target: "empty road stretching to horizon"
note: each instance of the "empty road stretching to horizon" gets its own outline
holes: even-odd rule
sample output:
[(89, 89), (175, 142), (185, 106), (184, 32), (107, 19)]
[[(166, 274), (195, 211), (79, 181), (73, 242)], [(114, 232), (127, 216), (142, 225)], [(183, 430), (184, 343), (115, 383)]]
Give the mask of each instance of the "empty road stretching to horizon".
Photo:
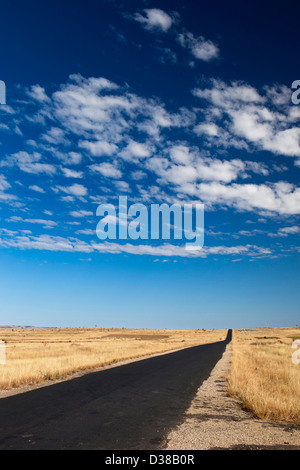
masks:
[(216, 363), (221, 359), (227, 344), (231, 341), (232, 331), (228, 330), (227, 338), (223, 341), (188, 348), (96, 372), (92, 372), (80, 377), (5, 398), (0, 399), (0, 449), (15, 450), (29, 449), (46, 450), (100, 449), (107, 450), (152, 450), (164, 448), (169, 431), (182, 422), (186, 411), (200, 386), (209, 376)]

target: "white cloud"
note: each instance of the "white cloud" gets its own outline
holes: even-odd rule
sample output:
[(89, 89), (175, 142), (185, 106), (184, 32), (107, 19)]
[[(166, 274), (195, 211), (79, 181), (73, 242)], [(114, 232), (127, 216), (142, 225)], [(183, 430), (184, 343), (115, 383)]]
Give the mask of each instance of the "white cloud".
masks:
[(201, 135), (204, 134), (208, 136), (217, 136), (219, 133), (219, 129), (217, 125), (213, 123), (204, 123), (202, 124), (198, 124), (198, 125), (194, 127), (194, 131), (197, 135)]
[(27, 173), (36, 174), (44, 173), (50, 175), (56, 174), (56, 169), (54, 165), (46, 163), (42, 163), (41, 160), (42, 157), (40, 153), (35, 152), (31, 154), (25, 151), (20, 151), (14, 154), (13, 154), (6, 159), (2, 162), (2, 166), (14, 166), (14, 165), (18, 166), (20, 170)]
[(272, 103), (277, 107), (284, 107), (288, 106), (289, 108), (291, 101), (291, 89), (285, 85), (277, 84), (273, 85), (269, 85), (264, 87), (266, 94)]
[(37, 219), (22, 219), (21, 217), (17, 216), (13, 216), (6, 220), (9, 222), (22, 223), (36, 224), (41, 225), (45, 228), (52, 228), (56, 226), (57, 226), (57, 222), (51, 220)]
[(55, 127), (51, 127), (46, 133), (41, 136), (41, 139), (51, 144), (65, 144), (63, 145), (68, 146), (72, 143), (65, 137), (65, 133), (62, 128)]
[(53, 146), (40, 146), (41, 150), (55, 157), (62, 163), (65, 165), (72, 166), (76, 166), (82, 163), (82, 154), (78, 152), (66, 150), (61, 151), (57, 147)]
[(121, 171), (112, 164), (110, 163), (105, 162), (101, 164), (96, 164), (90, 165), (90, 169), (95, 173), (99, 173), (108, 178), (115, 178), (117, 179), (122, 177), (122, 175)]
[(0, 175), (0, 191), (2, 192), (10, 188), (11, 186), (6, 179), (4, 175)]
[[(28, 173), (53, 176), (59, 168), (58, 177), (82, 178), (86, 167), (89, 171), (86, 185), (71, 185), (51, 180), (50, 188), (66, 202), (83, 201), (88, 192), (92, 201), (114, 194), (116, 190), (130, 192), (132, 179), (139, 192), (138, 197), (145, 201), (158, 200), (183, 200), (198, 199), (204, 202), (208, 208), (223, 207), (259, 213), (280, 214), (299, 214), (299, 189), (293, 184), (284, 183), (246, 184), (244, 179), (259, 175), (259, 180), (268, 175), (274, 177), (275, 167), (273, 161), (264, 163), (253, 160), (257, 157), (253, 150), (268, 150), (276, 154), (299, 157), (300, 128), (295, 126), (298, 114), (292, 112), (286, 102), (286, 88), (265, 87), (259, 90), (244, 82), (227, 83), (215, 79), (207, 86), (194, 90), (196, 106), (190, 109), (171, 110), (157, 98), (144, 98), (130, 92), (128, 86), (121, 87), (103, 78), (86, 78), (75, 74), (51, 96), (51, 100), (38, 101), (37, 106), (43, 114), (44, 121), (39, 121), (40, 136), (31, 141), (31, 152), (21, 151), (13, 154), (2, 160), (1, 167), (7, 167), (9, 175), (13, 166)], [(5, 192), (10, 186), (6, 179), (0, 176), (0, 200), (13, 197)], [(251, 152), (251, 161), (245, 158), (245, 153), (230, 155), (227, 149), (231, 146)], [(45, 185), (31, 184), (30, 189), (39, 192), (44, 191)], [(101, 195), (97, 196), (97, 179), (102, 181)], [(106, 161), (94, 162), (97, 156), (106, 156)], [(192, 36), (184, 36), (183, 42), (188, 48), (187, 38), (196, 39)], [(52, 163), (54, 158), (59, 159), (57, 166)], [(105, 181), (99, 174), (114, 181)], [(75, 171), (71, 166), (81, 164)], [(87, 184), (91, 184), (91, 189), (87, 190)], [(30, 138), (25, 144), (30, 146)], [(142, 181), (147, 175), (147, 183)]]
[(193, 160), (193, 156), (190, 151), (190, 148), (186, 145), (180, 144), (182, 145), (175, 145), (171, 147), (169, 151), (171, 159), (176, 163), (179, 164), (189, 164)]
[[(264, 87), (263, 94), (250, 85), (242, 82), (233, 82), (229, 85), (220, 80), (212, 79), (210, 88), (198, 89), (193, 90), (193, 94), (199, 98), (206, 100), (209, 104), (205, 111), (207, 119), (195, 126), (194, 130), (198, 135), (203, 134), (215, 138), (214, 142), (221, 145), (238, 147), (250, 143), (260, 150), (266, 150), (278, 155), (300, 157), (300, 127), (291, 127), (293, 123), (300, 119), (300, 114), (294, 112), (288, 100), (286, 87)], [(211, 126), (213, 122), (216, 127), (219, 121), (218, 132), (212, 132)]]
[(237, 179), (239, 176), (246, 177), (246, 164), (242, 161), (238, 159), (228, 160), (220, 160), (216, 158), (203, 157), (197, 148), (190, 148), (186, 145), (175, 145), (170, 147), (169, 152), (172, 161), (162, 157), (153, 157), (147, 163), (147, 168), (156, 173), (160, 178), (160, 182), (168, 185), (171, 183), (177, 186), (177, 189), (190, 194), (194, 192), (194, 187), (186, 185), (192, 183), (196, 184), (203, 180), (207, 181), (217, 181), (230, 182)]
[(117, 155), (124, 159), (130, 161), (137, 159), (150, 157), (151, 153), (151, 149), (147, 144), (143, 143), (137, 142), (131, 139), (129, 139), (127, 146)]
[(223, 161), (215, 159), (205, 159), (197, 165), (198, 178), (204, 180), (230, 182), (237, 179), (238, 177), (243, 175), (245, 170), (245, 163), (238, 159), (227, 161)]
[(130, 186), (126, 181), (114, 181), (114, 183), (118, 190), (122, 192), (126, 192), (129, 193), (131, 191)]
[(95, 236), (96, 234), (96, 230), (90, 229), (83, 229), (76, 231), (77, 234), (90, 235)]
[(70, 214), (72, 217), (79, 218), (87, 217), (95, 215), (92, 213), (94, 212), (83, 210), (77, 210), (75, 211), (71, 211)]
[(0, 201), (4, 202), (8, 202), (18, 199), (14, 195), (4, 192), (8, 189), (12, 187), (11, 186), (8, 182), (4, 175), (0, 174)]
[[(219, 256), (230, 256), (243, 255), (253, 257), (264, 257), (273, 254), (269, 248), (260, 247), (255, 245), (225, 246), (205, 247), (201, 250), (195, 251), (186, 250), (184, 246), (179, 246), (166, 243), (158, 246), (150, 245), (135, 245), (128, 243), (124, 244), (120, 244), (116, 242), (88, 243), (73, 237), (68, 238), (57, 236), (44, 235), (34, 236), (30, 234), (19, 236), (14, 232), (2, 230), (2, 236), (0, 239), (0, 246), (6, 248), (17, 248), (23, 250), (35, 250), (80, 253), (89, 253), (96, 252), (116, 254), (122, 253), (136, 255), (144, 255), (164, 257), (197, 258), (205, 258), (210, 255)], [(90, 230), (84, 234), (92, 235)]]
[(82, 178), (83, 176), (83, 172), (79, 171), (76, 171), (72, 169), (62, 167), (61, 169), (65, 177), (70, 178)]
[(147, 173), (143, 172), (145, 171), (140, 170), (136, 170), (136, 171), (131, 172), (131, 179), (135, 180), (133, 181), (138, 181), (143, 179), (147, 177)]
[(236, 208), (240, 210), (245, 210), (263, 212), (268, 212), (289, 215), (296, 214), (300, 214), (300, 188), (297, 188), (290, 184), (282, 182), (275, 183), (269, 186), (265, 184), (258, 185), (256, 184), (236, 184), (226, 185), (216, 182), (202, 183), (198, 185), (196, 193), (204, 203), (215, 205), (223, 205)]
[(47, 96), (44, 88), (39, 85), (33, 85), (27, 92), (28, 96), (37, 101), (42, 103), (49, 102), (50, 100), (48, 96)]
[(299, 234), (300, 232), (300, 227), (298, 226), (291, 226), (289, 227), (285, 227), (281, 228), (278, 230), (278, 234), (282, 236), (286, 236), (292, 234)]
[(86, 187), (80, 184), (72, 184), (74, 185), (63, 187), (65, 186), (57, 186), (57, 189), (70, 195), (79, 197), (81, 196), (85, 196), (87, 193), (88, 192)]
[(90, 141), (83, 141), (79, 142), (79, 147), (83, 148), (89, 151), (91, 155), (98, 157), (99, 156), (110, 156), (114, 154), (117, 150), (117, 146), (108, 142), (99, 140), (94, 142)]
[[(195, 122), (196, 114), (190, 110), (182, 108), (175, 113), (171, 113), (166, 110), (164, 104), (155, 98), (146, 99), (129, 92), (127, 86), (120, 88), (115, 84), (103, 78), (84, 78), (79, 75), (72, 75), (68, 83), (60, 86), (59, 90), (53, 93), (50, 102), (44, 105), (32, 118), (35, 123), (50, 129), (43, 133), (40, 140), (35, 139), (35, 149), (50, 159), (55, 157), (68, 166), (82, 163), (82, 151), (90, 157), (114, 156), (125, 160), (149, 158), (155, 149), (155, 145), (162, 137), (162, 133), (172, 128), (183, 128), (188, 127)], [(132, 136), (132, 128), (139, 134), (134, 140)], [(42, 121), (37, 118), (42, 114)], [(36, 172), (39, 167), (35, 166)]]
[(296, 128), (288, 129), (280, 131), (275, 134), (269, 139), (263, 143), (264, 148), (273, 152), (277, 154), (288, 156), (293, 156), (300, 157), (300, 127)]
[(69, 196), (61, 196), (60, 200), (61, 199), (64, 202), (74, 202), (75, 198), (73, 196), (67, 195)]
[(82, 160), (82, 156), (80, 153), (76, 152), (69, 152), (68, 154), (64, 156), (64, 160), (66, 164), (75, 165), (76, 165), (80, 164)]
[(255, 142), (259, 141), (263, 139), (270, 139), (272, 132), (269, 123), (262, 123), (258, 122), (258, 116), (245, 112), (233, 112), (232, 115), (233, 123), (233, 127), (234, 133), (242, 137), (246, 137), (250, 141)]
[(139, 13), (134, 14), (134, 18), (137, 22), (141, 23), (144, 28), (151, 31), (158, 31), (167, 32), (171, 28), (173, 21), (172, 17), (163, 11), (164, 10), (154, 8), (154, 9), (144, 9), (145, 17)]
[(134, 95), (126, 94), (121, 95), (121, 91), (117, 85), (103, 78), (95, 78), (93, 77), (86, 79), (79, 75), (72, 75), (70, 78), (71, 82), (62, 87), (52, 95), (52, 106), (50, 112), (67, 131), (85, 138), (90, 141), (96, 140), (114, 143), (122, 134), (124, 128), (128, 128), (128, 123), (122, 117), (123, 112), (131, 113), (138, 104)]
[(45, 193), (45, 190), (39, 186), (37, 185), (33, 185), (29, 186), (29, 189), (33, 190), (33, 191), (41, 193)]
[(194, 251), (186, 250), (184, 246), (179, 246), (166, 243), (158, 246), (150, 245), (134, 245), (127, 243), (123, 245), (111, 242), (105, 242), (101, 244), (93, 244), (94, 250), (104, 253), (124, 253), (136, 255), (144, 255), (170, 257), (193, 258), (205, 258), (210, 255), (228, 256), (241, 255), (245, 255), (255, 257), (267, 256), (271, 254), (271, 250), (268, 248), (260, 247), (253, 245), (204, 247), (200, 250)]
[(208, 62), (219, 57), (219, 49), (217, 45), (210, 40), (205, 39), (204, 36), (196, 37), (190, 32), (185, 32), (178, 35), (178, 40), (182, 47), (189, 49), (192, 54), (196, 59)]
[(12, 238), (0, 240), (0, 246), (9, 248), (11, 247), (18, 248), (24, 250), (33, 249), (35, 250), (69, 252), (82, 252), (89, 253), (93, 251), (93, 248), (88, 244), (80, 240), (73, 238), (67, 239), (59, 236), (41, 235), (39, 236), (16, 236)]
[(193, 94), (198, 97), (209, 101), (218, 108), (223, 108), (229, 110), (233, 109), (237, 111), (241, 108), (241, 106), (249, 104), (264, 103), (265, 99), (261, 96), (255, 88), (248, 84), (241, 82), (233, 81), (230, 85), (218, 79), (211, 79), (211, 88), (200, 89), (200, 88), (192, 90)]

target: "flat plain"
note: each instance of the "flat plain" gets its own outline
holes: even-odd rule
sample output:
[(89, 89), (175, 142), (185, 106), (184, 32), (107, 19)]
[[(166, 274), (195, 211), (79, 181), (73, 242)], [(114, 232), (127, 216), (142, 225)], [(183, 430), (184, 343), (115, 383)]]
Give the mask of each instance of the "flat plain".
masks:
[(91, 371), (104, 367), (108, 367), (126, 361), (188, 347), (220, 341), (226, 337), (227, 330), (190, 330), (99, 328), (73, 328), (62, 329), (56, 328), (2, 328), (0, 332), (0, 339), (6, 343), (6, 364), (0, 367), (0, 397), (6, 391), (71, 378), (73, 374)]
[[(188, 330), (104, 328), (0, 328), (0, 339), (6, 343), (6, 365), (0, 365), (0, 398), (36, 387), (42, 386), (100, 369), (112, 367), (129, 361), (203, 344), (217, 342), (226, 338), (227, 330), (206, 330), (202, 329)], [(280, 328), (269, 328), (240, 329), (233, 330), (232, 349), (229, 372), (226, 377), (228, 395), (238, 399), (242, 408), (253, 413), (257, 418), (285, 422), (294, 425), (300, 425), (300, 363), (295, 363), (292, 358), (300, 358), (296, 349), (292, 347), (295, 340), (300, 338), (300, 327)]]

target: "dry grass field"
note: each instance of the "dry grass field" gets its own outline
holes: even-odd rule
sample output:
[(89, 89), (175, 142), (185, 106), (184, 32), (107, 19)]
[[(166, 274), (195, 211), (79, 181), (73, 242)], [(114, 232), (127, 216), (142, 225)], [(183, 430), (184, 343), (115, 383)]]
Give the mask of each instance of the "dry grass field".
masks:
[(281, 421), (293, 424), (300, 424), (300, 364), (293, 364), (292, 355), (295, 351), (292, 347), (293, 339), (300, 339), (300, 327), (296, 328), (272, 328), (237, 330), (233, 332), (231, 367), (230, 373), (228, 377), (228, 393), (240, 399), (243, 407), (251, 411), (260, 419)]
[(30, 385), (39, 384), (43, 382), (65, 379), (75, 373), (92, 370), (127, 360), (145, 356), (226, 339), (227, 330), (194, 330), (104, 329), (13, 329), (0, 329), (0, 340), (6, 341), (6, 365), (0, 365), (0, 391)]
[[(228, 330), (168, 330), (132, 329), (31, 329), (11, 328), (9, 329), (0, 329), (0, 340), (6, 341), (6, 365), (0, 365), (0, 391), (66, 379), (77, 373), (94, 370), (124, 361), (224, 339)], [(296, 424), (300, 425), (300, 364), (292, 363), (292, 354), (296, 351), (292, 348), (293, 338), (300, 338), (300, 328), (264, 328), (260, 329), (233, 330), (231, 368), (228, 377), (228, 393), (240, 400), (243, 407), (251, 411), (259, 418)]]

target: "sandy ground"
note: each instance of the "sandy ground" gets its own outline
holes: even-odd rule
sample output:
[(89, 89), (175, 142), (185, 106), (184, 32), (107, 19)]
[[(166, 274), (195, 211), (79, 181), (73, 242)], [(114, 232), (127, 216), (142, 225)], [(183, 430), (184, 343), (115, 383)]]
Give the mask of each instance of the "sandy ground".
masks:
[(281, 423), (261, 421), (255, 418), (252, 413), (243, 410), (238, 401), (228, 396), (226, 390), (226, 375), (230, 366), (231, 345), (229, 343), (222, 358), (214, 368), (210, 377), (203, 383), (186, 414), (185, 421), (176, 429), (169, 434), (166, 450), (210, 450), (214, 449), (223, 450), (276, 450), (300, 450), (300, 426), (294, 426)]

